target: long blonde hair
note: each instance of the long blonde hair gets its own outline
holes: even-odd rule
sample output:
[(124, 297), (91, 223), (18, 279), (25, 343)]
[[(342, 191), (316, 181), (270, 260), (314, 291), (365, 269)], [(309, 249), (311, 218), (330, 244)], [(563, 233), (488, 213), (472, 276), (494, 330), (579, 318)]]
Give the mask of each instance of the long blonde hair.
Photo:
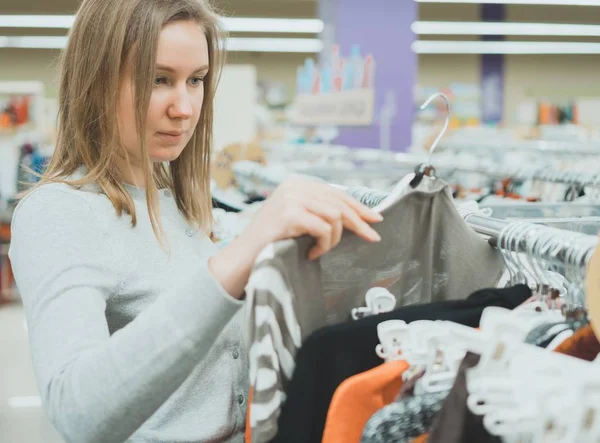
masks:
[[(62, 52), (59, 106), (59, 121), (56, 148), (48, 166), (36, 187), (53, 181), (76, 186), (96, 183), (111, 201), (120, 217), (125, 212), (131, 216), (132, 225), (136, 227), (137, 219), (133, 201), (123, 184), (123, 177), (116, 165), (118, 154), (128, 155), (121, 145), (116, 113), (119, 91), (127, 63), (131, 63), (132, 78), (135, 89), (136, 126), (146, 183), (146, 199), (150, 218), (155, 235), (162, 245), (163, 232), (158, 201), (158, 188), (168, 188), (173, 192), (179, 209), (189, 222), (208, 233), (212, 227), (212, 203), (210, 195), (210, 164), (213, 124), (213, 103), (224, 54), (221, 44), (224, 36), (217, 14), (207, 0), (83, 0), (70, 33), (67, 48)], [(204, 96), (201, 116), (192, 138), (179, 158), (168, 164), (154, 163), (150, 160), (145, 142), (145, 123), (152, 92), (159, 35), (165, 24), (180, 20), (194, 20), (203, 28), (208, 42), (210, 70), (204, 81)], [(82, 166), (87, 170), (85, 177), (75, 180), (67, 178)]]

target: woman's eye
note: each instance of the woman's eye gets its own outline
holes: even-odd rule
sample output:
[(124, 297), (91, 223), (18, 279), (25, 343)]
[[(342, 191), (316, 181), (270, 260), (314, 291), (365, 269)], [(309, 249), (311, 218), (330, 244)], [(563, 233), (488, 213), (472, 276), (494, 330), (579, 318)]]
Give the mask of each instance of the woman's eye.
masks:
[(156, 77), (154, 81), (154, 85), (156, 86), (163, 85), (167, 83), (167, 79), (164, 77)]
[(192, 86), (199, 86), (204, 80), (204, 78), (202, 77), (193, 77), (195, 78), (191, 78), (189, 81)]

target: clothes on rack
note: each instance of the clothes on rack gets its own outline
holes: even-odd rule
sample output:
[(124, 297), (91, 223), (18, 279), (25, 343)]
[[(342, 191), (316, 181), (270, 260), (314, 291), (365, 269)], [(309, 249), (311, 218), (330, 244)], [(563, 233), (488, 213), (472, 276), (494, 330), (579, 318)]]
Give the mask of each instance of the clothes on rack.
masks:
[(306, 258), (314, 240), (307, 237), (279, 242), (268, 247), (260, 254), (247, 287), (248, 319), (253, 400), (250, 418), (253, 436), (260, 435), (260, 441), (267, 441), (277, 433), (276, 420), (295, 365), (294, 361), (297, 351), (308, 336), (319, 328), (348, 320), (351, 309), (361, 305), (367, 290), (375, 286), (388, 288), (400, 306), (452, 299), (460, 299), (481, 288), (495, 286), (504, 269), (502, 256), (465, 224), (455, 207), (448, 186), (440, 179), (428, 187), (412, 190), (383, 212), (384, 221), (374, 226), (383, 239), (379, 244), (368, 244), (350, 232), (345, 232), (338, 246), (318, 261), (310, 261)]
[(431, 429), (434, 420), (444, 404), (448, 392), (439, 392), (411, 397), (392, 403), (382, 408), (371, 417), (365, 427), (359, 443), (408, 443), (420, 437)]
[(385, 363), (377, 367), (346, 379), (336, 390), (330, 404), (322, 439), (322, 443), (329, 443), (358, 441), (368, 420), (379, 410), (393, 402), (402, 385), (402, 374), (410, 366), (404, 361), (398, 360)]
[(223, 202), (216, 198), (212, 198), (212, 205), (213, 209), (221, 209), (225, 211), (226, 212), (237, 213), (241, 212), (241, 208), (234, 207), (224, 202)]
[(474, 415), (467, 407), (467, 399), (468, 393), (466, 379), (466, 370), (477, 365), (480, 358), (477, 354), (467, 353), (460, 367), (453, 387), (445, 401), (440, 413), (435, 420), (427, 441), (429, 443), (501, 443), (500, 439), (491, 435), (483, 426), (483, 421), (482, 417)]
[(588, 325), (578, 330), (570, 337), (560, 344), (558, 346), (555, 350), (556, 352), (589, 361), (594, 361), (600, 352), (600, 343), (595, 335), (591, 325)]
[[(461, 443), (481, 442), (498, 443), (505, 441), (524, 442), (533, 441), (531, 434), (521, 423), (501, 439), (497, 429), (493, 434), (484, 420), (485, 414), (476, 413), (467, 399), (471, 394), (469, 386), (475, 386), (475, 374), (470, 374), (482, 361), (479, 355), (472, 352), (467, 352), (460, 365), (450, 391), (438, 390), (400, 398), (377, 411), (366, 425), (360, 443), (396, 442)], [(592, 362), (599, 354), (600, 345), (589, 324), (579, 328), (572, 337), (564, 341), (556, 350), (556, 354), (563, 353)], [(494, 392), (490, 383), (501, 384), (501, 373), (496, 370), (493, 374), (494, 379), (485, 383), (486, 391)], [(493, 407), (493, 396), (489, 404), (478, 396), (476, 404), (486, 408)], [(509, 400), (496, 392), (496, 397), (503, 403)], [(535, 371), (536, 367), (533, 361), (526, 367), (530, 371)], [(419, 371), (413, 378), (419, 382), (423, 374)], [(596, 441), (575, 438), (564, 441)], [(519, 412), (509, 412), (509, 417), (514, 416), (519, 417)], [(560, 428), (555, 430), (560, 436), (564, 431)], [(522, 398), (517, 397), (516, 402), (523, 402)], [(493, 352), (497, 354), (501, 348), (496, 348)], [(519, 374), (510, 372), (512, 378)], [(417, 436), (416, 429), (420, 430), (421, 435)], [(552, 426), (551, 422), (546, 422), (546, 426)], [(591, 420), (589, 412), (586, 420)], [(539, 399), (543, 403), (546, 397)], [(523, 421), (528, 419), (523, 414)], [(535, 318), (533, 311), (529, 311)], [(537, 377), (543, 377), (542, 373)]]
[(559, 321), (561, 322), (546, 323), (538, 326), (528, 333), (528, 334), (524, 341), (525, 342), (539, 347), (546, 348), (550, 345), (553, 340), (560, 335), (564, 335), (566, 331), (570, 335), (582, 326), (582, 323), (577, 321)]
[[(251, 392), (247, 421), (247, 441), (284, 443), (382, 441), (499, 441), (499, 432), (484, 422), (484, 414), (467, 404), (467, 397), (481, 393), (467, 383), (466, 373), (470, 367), (483, 371), (496, 340), (513, 339), (525, 348), (556, 355), (565, 349), (589, 358), (598, 354), (592, 341), (586, 342), (586, 319), (564, 316), (556, 307), (581, 297), (582, 270), (598, 240), (589, 236), (571, 233), (558, 242), (564, 231), (522, 222), (517, 226), (478, 211), (457, 211), (449, 186), (438, 177), (446, 177), (445, 173), (406, 193), (383, 212), (384, 222), (374, 226), (384, 240), (379, 244), (365, 244), (346, 231), (339, 246), (316, 262), (305, 260), (313, 241), (307, 237), (268, 246), (258, 257), (247, 288)], [(535, 208), (545, 218), (544, 201), (569, 201), (584, 194), (592, 199), (599, 197), (592, 188), (600, 183), (600, 177), (570, 173), (567, 164), (515, 162), (498, 174), (495, 162), (488, 162), (480, 169), (451, 159), (451, 179), (459, 197), (476, 198), (490, 192), (489, 204)], [(359, 186), (344, 189), (350, 195), (374, 207), (389, 198), (389, 188), (365, 189), (369, 180), (386, 174), (371, 165), (361, 170), (369, 179), (351, 176), (353, 159), (344, 157), (345, 166), (329, 177), (326, 160), (302, 170), (332, 183)], [(388, 289), (399, 308), (351, 322), (349, 312), (363, 304), (365, 293), (376, 286)], [(378, 327), (393, 319), (407, 326), (394, 331), (400, 339), (392, 353), (382, 353), (385, 346)], [(490, 319), (502, 314), (503, 308), (515, 309), (514, 318), (506, 323), (507, 337), (491, 333)], [(279, 180), (263, 181), (261, 167), (239, 168), (248, 183), (266, 189)], [(429, 341), (415, 341), (429, 353), (407, 345), (419, 329)], [(461, 175), (478, 174), (484, 179), (476, 186), (463, 184)], [(483, 287), (497, 286), (504, 270), (510, 288), (479, 291)], [(513, 384), (531, 389), (524, 370), (516, 376)], [(569, 202), (551, 208), (570, 218)], [(523, 305), (531, 295), (528, 285), (513, 286), (521, 282), (539, 288), (529, 305)], [(461, 317), (463, 303), (471, 303), (473, 318)], [(445, 381), (431, 391), (434, 375)], [(456, 342), (438, 335), (445, 327)], [(520, 296), (517, 304), (509, 305), (507, 298)], [(512, 379), (500, 387), (513, 390)], [(452, 423), (460, 425), (454, 432), (448, 428)], [(369, 301), (362, 312), (371, 314)], [(491, 236), (489, 245), (481, 236)]]
[[(323, 328), (315, 332), (304, 341), (296, 357), (296, 365), (293, 376), (285, 390), (287, 401), (283, 404), (277, 424), (277, 434), (272, 441), (279, 443), (297, 443), (321, 441), (331, 400), (336, 390), (346, 379), (374, 368), (381, 364), (381, 358), (376, 355), (374, 350), (379, 341), (377, 333), (377, 325), (381, 322), (389, 320), (403, 320), (408, 323), (420, 320), (448, 320), (474, 328), (478, 326), (483, 310), (489, 306), (495, 306), (513, 309), (521, 304), (531, 296), (531, 291), (527, 286), (521, 285), (513, 288), (480, 290), (471, 295), (465, 300), (451, 300), (403, 307), (391, 312)], [(249, 412), (251, 414), (255, 404), (251, 402)]]

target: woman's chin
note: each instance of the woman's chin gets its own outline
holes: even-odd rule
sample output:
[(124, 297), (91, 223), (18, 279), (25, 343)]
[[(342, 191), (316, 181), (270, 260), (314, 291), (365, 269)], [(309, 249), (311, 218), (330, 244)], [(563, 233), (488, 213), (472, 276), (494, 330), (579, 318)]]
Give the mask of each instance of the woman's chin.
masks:
[(175, 160), (181, 155), (182, 149), (174, 147), (167, 148), (163, 148), (150, 152), (150, 157), (153, 162), (170, 162)]

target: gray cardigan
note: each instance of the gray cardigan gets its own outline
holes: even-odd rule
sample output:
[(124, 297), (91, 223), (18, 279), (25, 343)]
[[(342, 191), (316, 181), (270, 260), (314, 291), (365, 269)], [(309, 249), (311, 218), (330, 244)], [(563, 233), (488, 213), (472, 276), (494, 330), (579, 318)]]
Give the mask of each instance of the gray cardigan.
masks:
[(248, 383), (248, 363), (244, 337), (242, 303), (228, 295), (208, 270), (207, 261), (218, 249), (204, 234), (191, 229), (179, 211), (169, 191), (160, 190), (161, 218), (170, 248), (170, 256), (163, 251), (154, 236), (149, 219), (143, 190), (128, 187), (137, 208), (138, 226), (132, 229), (129, 216), (118, 217), (109, 199), (93, 189), (77, 190), (63, 184), (48, 184), (35, 191), (19, 203), (13, 218), (10, 256), (18, 288), (24, 303), (35, 371), (44, 406), (52, 422), (69, 443), (168, 442), (243, 441)]

